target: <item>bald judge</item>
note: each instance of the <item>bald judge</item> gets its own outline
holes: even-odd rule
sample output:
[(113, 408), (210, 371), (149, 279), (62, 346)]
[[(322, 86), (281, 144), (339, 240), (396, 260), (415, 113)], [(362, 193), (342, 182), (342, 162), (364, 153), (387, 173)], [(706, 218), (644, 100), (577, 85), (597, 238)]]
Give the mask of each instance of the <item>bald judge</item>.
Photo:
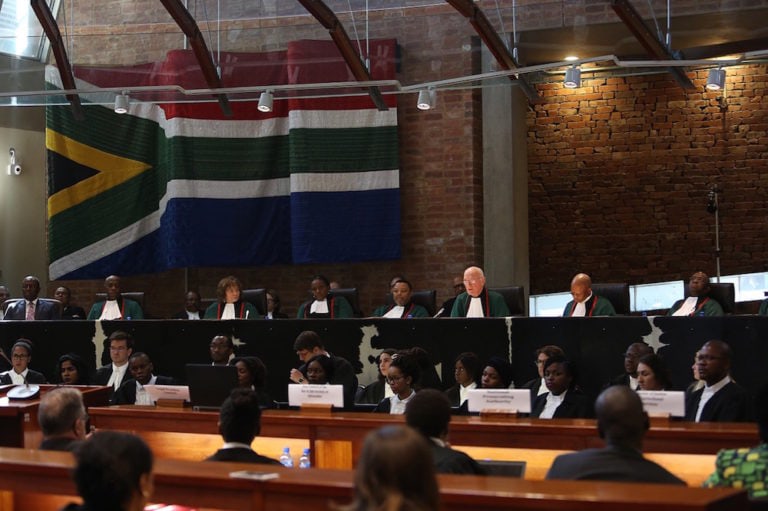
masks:
[(567, 303), (563, 313), (563, 317), (572, 317), (612, 316), (616, 315), (615, 309), (609, 300), (593, 293), (591, 288), (592, 284), (591, 278), (586, 273), (580, 273), (572, 278), (570, 289), (573, 300)]
[(451, 317), (501, 317), (510, 316), (510, 312), (502, 296), (498, 293), (488, 290), (485, 286), (486, 280), (482, 269), (473, 265), (465, 270), (463, 280), (466, 291), (457, 296), (451, 312)]

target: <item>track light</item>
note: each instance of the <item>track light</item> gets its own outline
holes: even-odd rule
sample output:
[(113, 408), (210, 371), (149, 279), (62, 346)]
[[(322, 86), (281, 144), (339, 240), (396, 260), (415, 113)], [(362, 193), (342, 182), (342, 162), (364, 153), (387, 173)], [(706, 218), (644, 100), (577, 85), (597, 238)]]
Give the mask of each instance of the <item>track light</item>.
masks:
[(424, 89), (419, 92), (417, 103), (417, 108), (420, 110), (429, 110), (435, 107), (436, 103), (436, 91), (431, 87), (428, 89)]
[(114, 109), (115, 113), (119, 114), (123, 114), (127, 113), (129, 108), (130, 102), (130, 98), (128, 92), (124, 91), (123, 93), (117, 94), (115, 98)]
[(573, 67), (566, 69), (564, 83), (564, 87), (572, 89), (577, 88), (581, 86), (581, 71), (579, 67), (573, 66)]
[(725, 82), (726, 74), (724, 69), (720, 68), (711, 68), (709, 72), (706, 84), (706, 89), (715, 91), (723, 89), (725, 86)]
[(258, 110), (261, 112), (271, 112), (273, 109), (273, 94), (271, 90), (267, 90), (262, 92), (258, 103)]

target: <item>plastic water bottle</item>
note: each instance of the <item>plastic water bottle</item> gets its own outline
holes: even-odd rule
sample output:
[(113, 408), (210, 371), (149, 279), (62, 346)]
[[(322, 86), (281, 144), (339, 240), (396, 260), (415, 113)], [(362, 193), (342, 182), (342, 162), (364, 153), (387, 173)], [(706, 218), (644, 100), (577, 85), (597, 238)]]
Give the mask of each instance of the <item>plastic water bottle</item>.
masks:
[(279, 461), (283, 466), (288, 467), (293, 467), (293, 461), (291, 456), (289, 447), (284, 447), (283, 452), (279, 459)]
[(302, 469), (311, 467), (310, 454), (310, 449), (308, 448), (304, 448), (303, 451), (302, 455), (299, 460), (299, 468), (303, 468)]

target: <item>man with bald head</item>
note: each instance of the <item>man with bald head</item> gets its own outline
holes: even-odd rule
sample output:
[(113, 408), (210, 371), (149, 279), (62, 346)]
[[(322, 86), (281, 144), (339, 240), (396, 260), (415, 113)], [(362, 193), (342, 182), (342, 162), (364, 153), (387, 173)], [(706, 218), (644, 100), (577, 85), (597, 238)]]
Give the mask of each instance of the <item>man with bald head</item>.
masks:
[(451, 311), (451, 317), (503, 317), (510, 316), (510, 312), (503, 297), (498, 293), (489, 290), (485, 287), (486, 281), (482, 268), (473, 266), (466, 269), (464, 273), (463, 281), (466, 291), (457, 296)]
[(612, 316), (616, 315), (615, 309), (608, 299), (594, 294), (591, 289), (592, 283), (590, 276), (584, 273), (579, 273), (573, 277), (570, 288), (570, 292), (573, 298), (566, 306), (563, 313), (563, 317), (581, 317), (604, 316)]
[(30, 275), (24, 278), (22, 284), (22, 289), (23, 299), (17, 301), (8, 307), (5, 313), (4, 319), (9, 320), (53, 320), (60, 319), (60, 311), (55, 302), (41, 300), (38, 298), (40, 291), (40, 282), (38, 278)]
[(606, 447), (583, 450), (558, 456), (547, 473), (546, 479), (592, 480), (672, 484), (682, 485), (686, 483), (655, 463), (644, 458), (642, 454), (642, 444), (644, 435), (649, 428), (649, 419), (637, 394), (627, 386), (612, 386), (603, 391), (598, 397), (595, 406), (599, 436), (605, 440)]
[(697, 390), (686, 394), (685, 420), (700, 422), (708, 421), (721, 422), (742, 422), (751, 420), (750, 405), (747, 392), (730, 378), (732, 352), (729, 345), (719, 340), (710, 340), (703, 345), (696, 355), (696, 366), (700, 380), (705, 382), (705, 386)]
[(138, 303), (130, 299), (126, 299), (121, 296), (120, 277), (112, 275), (105, 279), (105, 288), (108, 300), (96, 302), (92, 307), (87, 318), (89, 320), (110, 320), (133, 319), (144, 319), (143, 312)]
[(724, 314), (721, 304), (709, 296), (710, 288), (709, 276), (702, 271), (697, 271), (690, 277), (688, 285), (688, 297), (674, 303), (667, 313), (668, 316), (723, 316)]

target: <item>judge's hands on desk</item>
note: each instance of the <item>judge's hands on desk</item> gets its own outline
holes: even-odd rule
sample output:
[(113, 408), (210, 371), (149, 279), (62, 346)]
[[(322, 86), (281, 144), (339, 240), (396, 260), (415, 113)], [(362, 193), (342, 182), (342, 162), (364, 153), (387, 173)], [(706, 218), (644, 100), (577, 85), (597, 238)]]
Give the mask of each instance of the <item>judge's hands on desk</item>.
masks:
[(304, 377), (304, 376), (299, 370), (295, 368), (291, 370), (289, 378), (293, 383), (302, 384), (306, 384), (308, 383)]

